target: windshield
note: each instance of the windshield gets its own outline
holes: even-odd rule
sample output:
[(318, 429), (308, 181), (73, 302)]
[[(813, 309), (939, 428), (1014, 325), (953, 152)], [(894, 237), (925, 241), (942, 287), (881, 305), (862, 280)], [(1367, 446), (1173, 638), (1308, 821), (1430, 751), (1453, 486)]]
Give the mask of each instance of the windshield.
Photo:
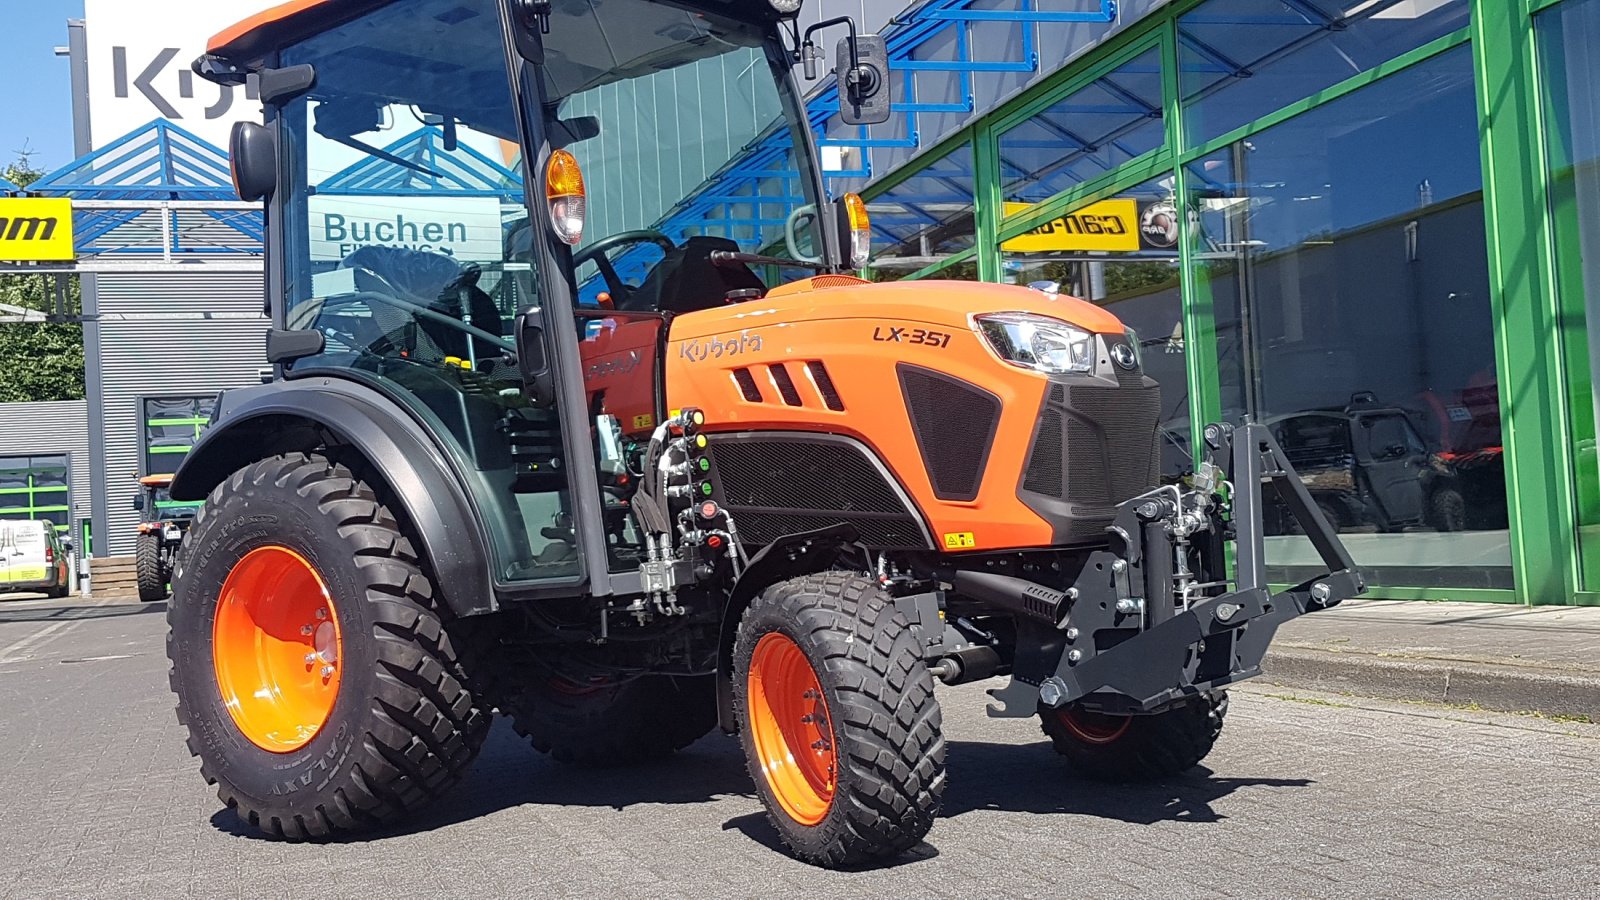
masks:
[[(786, 69), (768, 62), (768, 31), (750, 23), (644, 0), (610, 0), (603, 4), (557, 4), (545, 44), (544, 82), (546, 121), (552, 143), (566, 146), (582, 165), (588, 190), (587, 222), (578, 260), (595, 247), (607, 258), (586, 260), (577, 273), (580, 305), (596, 305), (604, 292), (625, 309), (620, 293), (637, 294), (631, 306), (641, 309), (663, 306), (650, 280), (671, 280), (660, 264), (677, 250), (676, 258), (721, 248), (787, 257), (783, 230), (793, 212), (816, 202), (807, 153), (798, 153), (785, 109)], [(812, 253), (811, 217), (803, 219), (798, 237), (800, 253)], [(615, 273), (598, 271), (607, 261), (614, 263)]]

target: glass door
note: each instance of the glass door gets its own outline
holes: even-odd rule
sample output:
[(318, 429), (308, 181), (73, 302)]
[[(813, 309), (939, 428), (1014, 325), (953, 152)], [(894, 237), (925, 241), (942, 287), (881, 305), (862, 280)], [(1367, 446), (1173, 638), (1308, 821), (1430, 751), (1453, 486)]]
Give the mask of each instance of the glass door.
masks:
[(1600, 371), (1600, 59), (1594, 49), (1600, 41), (1600, 1), (1570, 0), (1545, 10), (1534, 17), (1546, 107), (1545, 149), (1561, 328), (1565, 350), (1572, 445), (1569, 449), (1576, 506), (1581, 590), (1600, 590), (1600, 462), (1596, 455), (1596, 421), (1600, 414), (1593, 382)]

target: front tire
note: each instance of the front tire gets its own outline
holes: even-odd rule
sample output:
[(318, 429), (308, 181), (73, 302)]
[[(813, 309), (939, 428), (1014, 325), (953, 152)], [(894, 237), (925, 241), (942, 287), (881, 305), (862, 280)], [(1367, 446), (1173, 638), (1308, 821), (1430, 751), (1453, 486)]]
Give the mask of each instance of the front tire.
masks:
[(145, 533), (138, 536), (136, 546), (136, 580), (139, 599), (143, 602), (153, 602), (166, 599), (168, 595), (168, 573), (162, 563), (161, 542), (161, 535)]
[(753, 602), (741, 621), (734, 653), (734, 700), (747, 764), (769, 818), (786, 845), (803, 861), (832, 868), (854, 866), (902, 853), (921, 841), (935, 821), (946, 779), (945, 746), (934, 685), (909, 624), (875, 583), (859, 575), (827, 573), (793, 579), (767, 588)]
[(1071, 705), (1056, 709), (1042, 708), (1040, 714), (1043, 732), (1051, 738), (1054, 748), (1079, 773), (1097, 780), (1117, 782), (1147, 781), (1168, 777), (1194, 768), (1209, 754), (1221, 732), (1228, 705), (1226, 692), (1219, 691), (1156, 715), (1117, 716), (1100, 714)]
[(215, 488), (197, 517), (177, 564), (174, 597), (168, 609), (170, 677), (191, 753), (200, 757), (202, 774), (243, 821), (269, 834), (294, 839), (318, 838), (393, 823), (446, 790), (462, 776), (484, 740), (489, 718), (474, 700), (450, 635), (444, 630), (435, 590), (405, 529), (362, 477), (325, 455), (289, 454), (254, 463)]

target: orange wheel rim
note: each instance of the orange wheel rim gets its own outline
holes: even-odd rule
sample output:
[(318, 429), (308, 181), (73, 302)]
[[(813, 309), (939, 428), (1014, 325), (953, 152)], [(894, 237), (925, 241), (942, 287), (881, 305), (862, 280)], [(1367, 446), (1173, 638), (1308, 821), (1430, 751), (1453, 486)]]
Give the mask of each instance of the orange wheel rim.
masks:
[(836, 788), (837, 747), (829, 712), (817, 674), (795, 641), (777, 632), (765, 634), (755, 646), (748, 675), (749, 725), (759, 764), (777, 803), (790, 818), (803, 825), (813, 826), (821, 822), (831, 808)]
[(1060, 709), (1057, 714), (1064, 727), (1075, 737), (1086, 744), (1099, 745), (1109, 744), (1120, 738), (1131, 726), (1132, 716), (1109, 715), (1078, 709)]
[(265, 546), (249, 552), (233, 568), (219, 593), (213, 630), (213, 665), (221, 697), (238, 729), (255, 745), (270, 752), (287, 753), (300, 749), (315, 737), (327, 721), (337, 700), (342, 664), (342, 643), (338, 616), (325, 582), (305, 557), (281, 546)]

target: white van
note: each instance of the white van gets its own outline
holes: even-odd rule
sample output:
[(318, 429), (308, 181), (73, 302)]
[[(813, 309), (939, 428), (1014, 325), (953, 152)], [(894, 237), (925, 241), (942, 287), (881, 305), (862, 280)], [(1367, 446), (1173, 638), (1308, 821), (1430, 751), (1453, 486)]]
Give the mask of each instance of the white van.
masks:
[(11, 592), (42, 592), (53, 598), (65, 597), (69, 590), (69, 562), (52, 524), (46, 521), (26, 520), (0, 520), (0, 594)]

